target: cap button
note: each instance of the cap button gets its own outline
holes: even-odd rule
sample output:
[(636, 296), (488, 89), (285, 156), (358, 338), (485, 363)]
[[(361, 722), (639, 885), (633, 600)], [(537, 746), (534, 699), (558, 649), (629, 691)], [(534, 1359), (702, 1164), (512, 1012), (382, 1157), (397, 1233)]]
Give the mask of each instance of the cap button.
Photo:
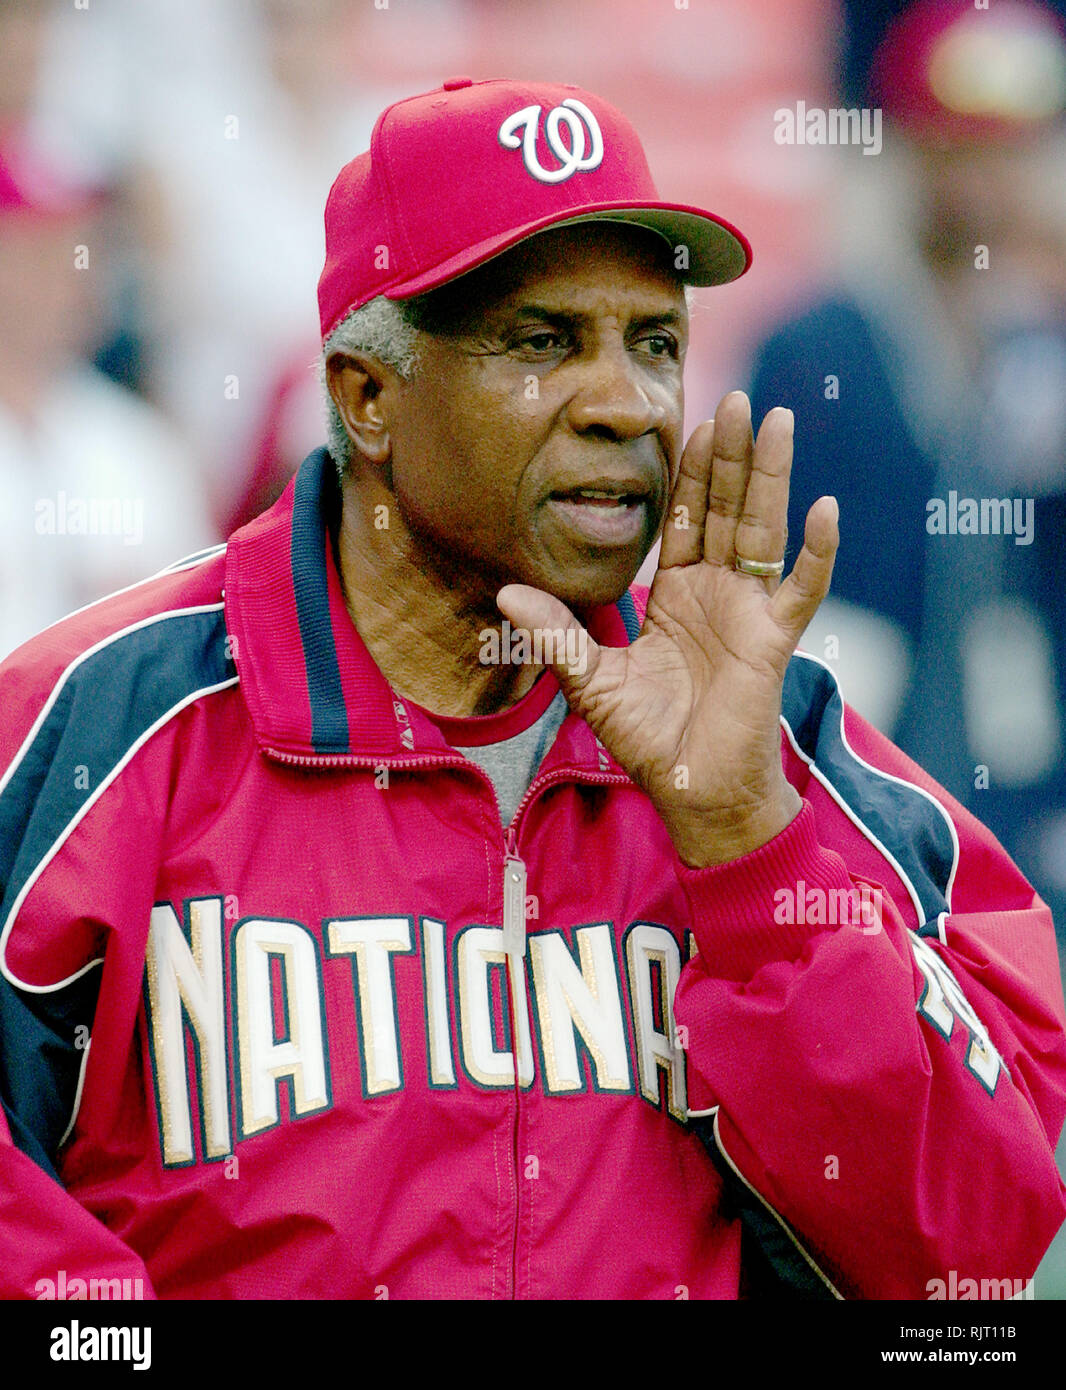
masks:
[(461, 76), (449, 79), (443, 82), (443, 90), (452, 91), (473, 85), (473, 79), (467, 76)]

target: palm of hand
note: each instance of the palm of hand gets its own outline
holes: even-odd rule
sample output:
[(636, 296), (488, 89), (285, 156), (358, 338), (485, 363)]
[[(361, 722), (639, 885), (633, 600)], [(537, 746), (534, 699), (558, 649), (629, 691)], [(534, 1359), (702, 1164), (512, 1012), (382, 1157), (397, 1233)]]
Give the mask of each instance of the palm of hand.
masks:
[[(803, 547), (787, 580), (760, 579), (736, 570), (737, 557), (771, 563), (783, 556), (792, 442), (791, 412), (772, 411), (753, 441), (746, 398), (735, 392), (721, 403), (715, 421), (698, 427), (686, 447), (672, 497), (657, 570), (640, 636), (628, 648), (604, 648), (587, 639), (583, 670), (554, 666), (570, 704), (651, 798), (683, 856), (716, 862), (764, 842), (786, 825), (798, 808), (799, 796), (786, 784), (780, 762), (779, 725), (782, 680), (793, 649), (828, 589), (837, 545), (836, 506), (832, 499), (819, 499), (808, 514)], [(562, 630), (578, 622), (557, 598), (524, 586), (506, 586), (499, 603), (513, 622)]]

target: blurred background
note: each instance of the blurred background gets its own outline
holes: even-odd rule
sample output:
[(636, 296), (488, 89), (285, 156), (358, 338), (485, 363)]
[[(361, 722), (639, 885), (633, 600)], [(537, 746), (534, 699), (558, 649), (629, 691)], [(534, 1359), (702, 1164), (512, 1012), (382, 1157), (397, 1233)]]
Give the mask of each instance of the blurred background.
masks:
[[(794, 554), (807, 506), (825, 491), (841, 499), (842, 543), (832, 594), (802, 644), (839, 672), (846, 697), (993, 829), (1051, 905), (1066, 936), (1066, 0), (847, 0), (183, 0), (0, 0), (0, 657), (65, 613), (226, 536), (271, 501), (326, 431), (315, 371), (323, 206), (338, 168), (368, 146), (374, 119), (386, 104), (457, 75), (537, 78), (586, 86), (622, 108), (641, 134), (663, 198), (709, 207), (743, 228), (755, 248), (754, 268), (737, 284), (696, 293), (687, 376), (687, 429), (710, 414), (727, 389), (748, 388), (757, 418), (779, 403), (797, 414), (790, 551)], [(966, 534), (965, 499), (1007, 499), (1014, 534)], [(1057, 1242), (1037, 1277), (1038, 1297), (1066, 1298), (1066, 1241)], [(842, 109), (856, 111), (848, 143), (828, 143)], [(930, 531), (938, 499), (951, 535)]]

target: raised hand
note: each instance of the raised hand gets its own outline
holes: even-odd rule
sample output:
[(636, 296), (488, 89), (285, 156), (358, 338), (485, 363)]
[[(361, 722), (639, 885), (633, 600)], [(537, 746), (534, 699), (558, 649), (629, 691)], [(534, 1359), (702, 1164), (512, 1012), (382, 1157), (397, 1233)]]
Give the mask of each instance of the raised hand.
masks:
[[(653, 802), (683, 861), (695, 867), (725, 862), (761, 846), (785, 828), (801, 807), (801, 799), (785, 778), (781, 764), (779, 723), (782, 680), (791, 654), (829, 587), (838, 541), (836, 499), (821, 497), (808, 512), (803, 546), (787, 579), (744, 573), (737, 565), (775, 568), (784, 555), (793, 422), (790, 410), (771, 410), (754, 441), (747, 397), (736, 391), (724, 397), (714, 419), (697, 427), (685, 448), (665, 523), (660, 559), (640, 636), (627, 648), (605, 648), (583, 637), (584, 662), (552, 664), (569, 702)], [(525, 585), (507, 585), (498, 593), (498, 607), (517, 627), (559, 631), (581, 626), (561, 600)]]

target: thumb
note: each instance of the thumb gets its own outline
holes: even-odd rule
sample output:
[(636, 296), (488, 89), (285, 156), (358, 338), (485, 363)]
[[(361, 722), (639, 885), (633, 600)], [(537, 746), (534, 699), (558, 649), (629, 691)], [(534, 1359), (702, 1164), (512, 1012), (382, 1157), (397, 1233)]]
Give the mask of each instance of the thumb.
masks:
[(599, 646), (565, 604), (550, 594), (528, 585), (508, 584), (497, 593), (497, 606), (511, 624), (511, 642), (527, 642), (526, 659), (539, 662), (552, 669), (569, 703), (580, 696), (599, 664), (601, 653)]

